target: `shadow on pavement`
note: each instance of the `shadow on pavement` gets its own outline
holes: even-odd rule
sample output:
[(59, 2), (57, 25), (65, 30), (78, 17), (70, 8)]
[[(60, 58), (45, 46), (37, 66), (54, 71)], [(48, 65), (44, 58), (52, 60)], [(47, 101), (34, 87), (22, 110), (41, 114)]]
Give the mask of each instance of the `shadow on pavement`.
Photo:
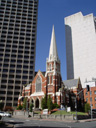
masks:
[(24, 122), (6, 122), (6, 123), (14, 125), (19, 124), (24, 124)]
[[(49, 127), (43, 126), (45, 127), (41, 126), (25, 126), (27, 127), (21, 126), (23, 127), (13, 127), (16, 128), (61, 128), (59, 127)], [(64, 128), (69, 128), (67, 127), (61, 127)]]

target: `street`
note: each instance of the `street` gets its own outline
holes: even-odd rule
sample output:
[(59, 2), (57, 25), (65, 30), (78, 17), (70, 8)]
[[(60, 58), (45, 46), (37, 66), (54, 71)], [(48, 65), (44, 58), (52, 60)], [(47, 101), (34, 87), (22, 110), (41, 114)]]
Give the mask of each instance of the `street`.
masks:
[(42, 128), (96, 128), (96, 121), (86, 122), (69, 122), (57, 121), (45, 120), (41, 119), (37, 120), (32, 120), (32, 118), (28, 118), (24, 119), (19, 117), (20, 118), (15, 118), (11, 117), (13, 118), (4, 117), (3, 120), (5, 122), (9, 124), (11, 124), (15, 127), (13, 128), (39, 128), (37, 127)]

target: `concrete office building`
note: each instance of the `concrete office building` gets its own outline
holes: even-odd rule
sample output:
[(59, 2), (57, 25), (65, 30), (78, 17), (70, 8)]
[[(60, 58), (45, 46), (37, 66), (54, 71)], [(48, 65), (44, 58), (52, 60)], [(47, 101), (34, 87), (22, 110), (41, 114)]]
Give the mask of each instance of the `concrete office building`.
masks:
[(79, 12), (75, 14), (67, 17), (65, 17), (65, 24), (66, 42), (66, 46), (67, 64), (67, 79), (75, 79), (79, 77), (80, 77), (83, 88), (85, 80), (91, 80), (93, 76), (94, 78), (96, 75), (96, 70), (95, 72), (96, 66), (96, 17), (94, 17), (92, 13), (85, 16), (80, 12)]
[(38, 0), (0, 0), (0, 100), (3, 100), (4, 104), (4, 106), (17, 106), (18, 97), (22, 90), (22, 87), (23, 85), (31, 82), (34, 76), (35, 64), (35, 60), (36, 42), (37, 24), (38, 4)]

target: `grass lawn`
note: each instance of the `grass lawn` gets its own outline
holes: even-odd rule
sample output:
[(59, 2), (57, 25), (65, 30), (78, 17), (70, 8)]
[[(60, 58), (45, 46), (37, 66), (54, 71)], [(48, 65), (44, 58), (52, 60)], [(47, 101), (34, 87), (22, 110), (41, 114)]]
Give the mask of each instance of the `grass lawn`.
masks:
[[(51, 113), (54, 115), (65, 115), (76, 114), (76, 112), (75, 111), (69, 112), (67, 112), (63, 110), (58, 110), (58, 111)], [(77, 115), (87, 115), (87, 113), (81, 112), (77, 112)]]

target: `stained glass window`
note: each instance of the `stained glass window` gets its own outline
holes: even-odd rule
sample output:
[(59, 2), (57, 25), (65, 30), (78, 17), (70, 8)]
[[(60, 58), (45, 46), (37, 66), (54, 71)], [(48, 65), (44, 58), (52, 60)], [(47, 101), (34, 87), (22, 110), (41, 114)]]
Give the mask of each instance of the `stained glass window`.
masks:
[(36, 80), (36, 92), (41, 92), (41, 78), (38, 76)]

